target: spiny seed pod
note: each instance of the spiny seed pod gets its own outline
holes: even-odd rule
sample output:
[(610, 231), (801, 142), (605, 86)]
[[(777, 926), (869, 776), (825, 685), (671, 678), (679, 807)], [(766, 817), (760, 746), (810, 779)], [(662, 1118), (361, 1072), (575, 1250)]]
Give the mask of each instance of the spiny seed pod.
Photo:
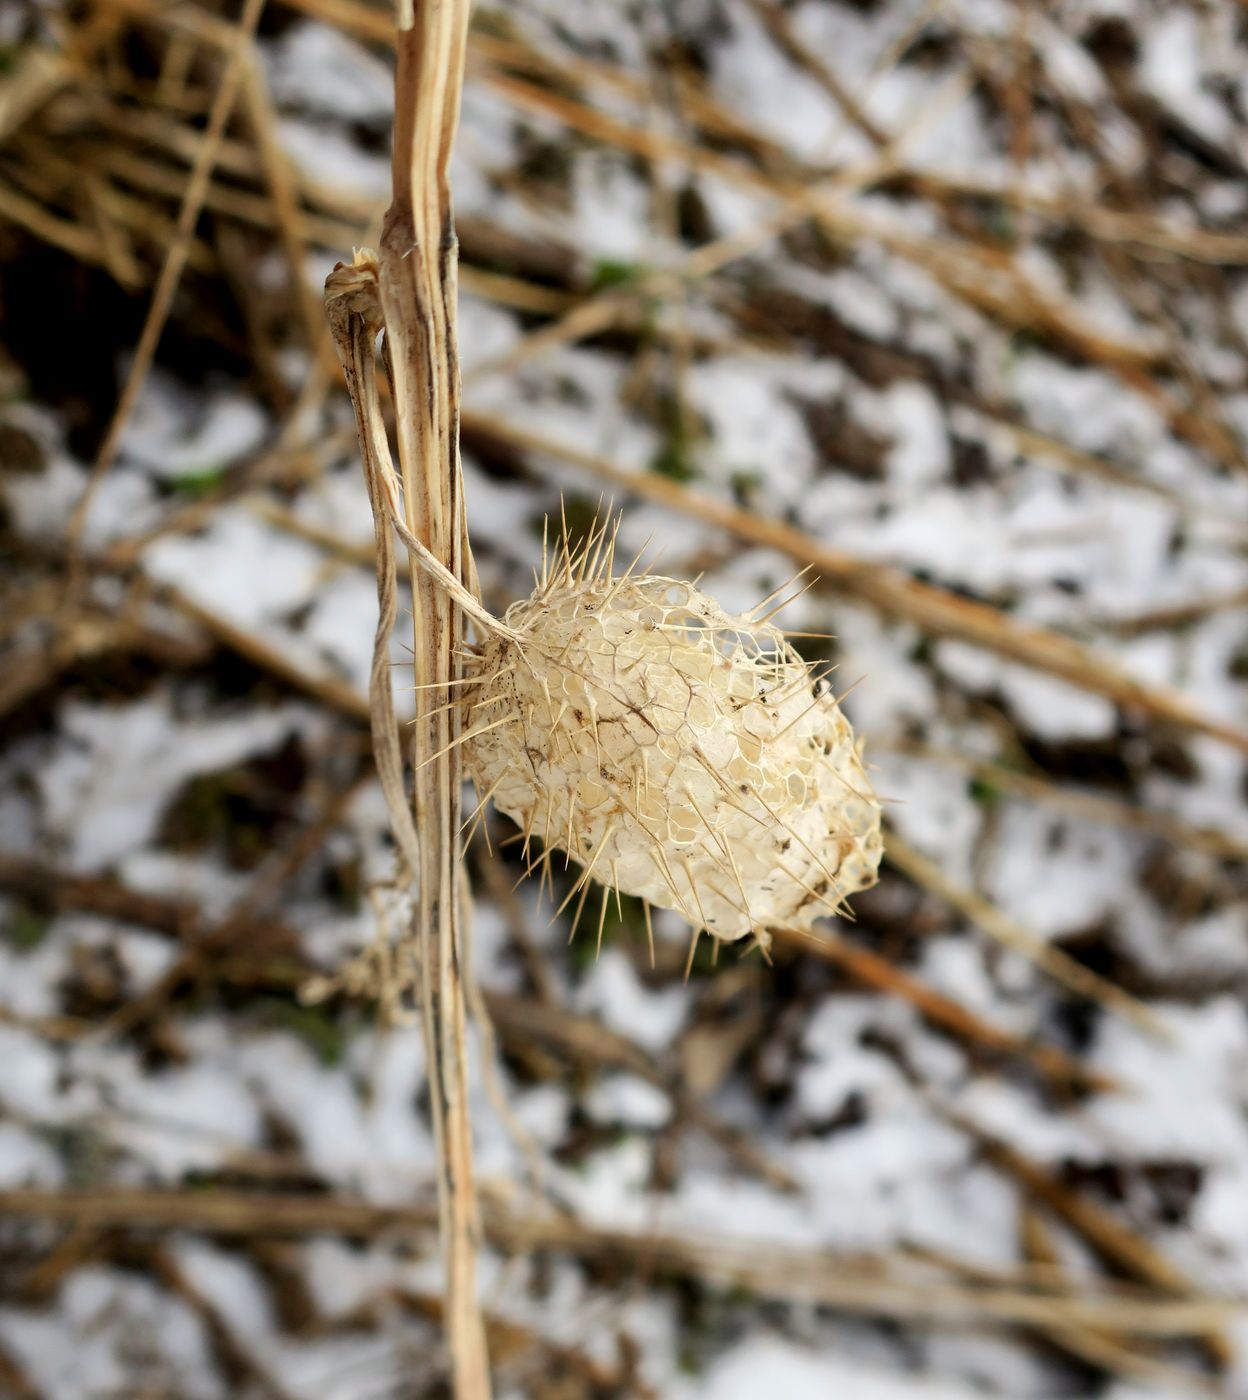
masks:
[(504, 620), (508, 633), (489, 636), (474, 669), (480, 680), (467, 691), (466, 764), (483, 806), (489, 799), (523, 828), (527, 853), (534, 835), (541, 839), (546, 877), (552, 851), (562, 851), (581, 864), (579, 913), (592, 877), (604, 885), (599, 937), (610, 889), (640, 897), (649, 904), (672, 909), (722, 941), (753, 935), (765, 950), (771, 928), (808, 927), (819, 914), (843, 908), (844, 897), (875, 883), (881, 854), (880, 811), (852, 732), (824, 677), (812, 671), (773, 624), (727, 614), (692, 584), (654, 575), (612, 577), (604, 526), (591, 562), (592, 536), (575, 559), (567, 548), (530, 598), (511, 606)]

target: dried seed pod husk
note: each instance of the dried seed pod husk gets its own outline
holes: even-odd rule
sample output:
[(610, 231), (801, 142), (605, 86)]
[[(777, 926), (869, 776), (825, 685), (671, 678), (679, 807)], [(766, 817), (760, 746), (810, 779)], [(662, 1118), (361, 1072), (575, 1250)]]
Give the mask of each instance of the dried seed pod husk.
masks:
[(843, 908), (845, 897), (875, 883), (882, 849), (879, 804), (865, 772), (859, 745), (826, 680), (816, 676), (776, 626), (730, 615), (690, 583), (656, 575), (579, 577), (566, 566), (504, 617), (509, 633), (490, 636), (479, 659), (479, 683), (468, 692), (467, 767), (483, 803), (488, 798), (546, 852), (564, 851), (583, 866), (578, 889), (591, 878), (684, 916), (722, 941), (754, 935), (766, 947), (773, 927), (808, 927), (819, 915)]

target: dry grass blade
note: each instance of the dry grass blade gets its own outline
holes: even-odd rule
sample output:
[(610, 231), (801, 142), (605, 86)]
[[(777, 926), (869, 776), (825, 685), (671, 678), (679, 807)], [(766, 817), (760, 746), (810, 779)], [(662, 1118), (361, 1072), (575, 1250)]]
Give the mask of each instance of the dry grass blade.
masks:
[(330, 674), (318, 675), (310, 672), (293, 660), (279, 647), (170, 586), (157, 585), (154, 591), (159, 598), (199, 624), (222, 644), (295, 689), (307, 694), (332, 709), (360, 722), (369, 718), (369, 706), (365, 697), (349, 683)]
[(1216, 613), (1248, 606), (1248, 588), (1241, 588), (1207, 597), (1196, 598), (1188, 602), (1152, 610), (1130, 617), (1107, 620), (1104, 625), (1120, 636), (1135, 637), (1154, 631), (1176, 629), (1188, 626)]
[(1086, 320), (1072, 300), (1039, 289), (1012, 256), (951, 238), (920, 237), (868, 214), (844, 197), (850, 188), (876, 182), (885, 169), (877, 163), (837, 177), (835, 181), (810, 186), (766, 174), (719, 152), (650, 130), (634, 127), (587, 105), (483, 64), (482, 72), (489, 85), (520, 109), (554, 117), (587, 136), (654, 161), (671, 159), (745, 189), (801, 206), (836, 239), (866, 238), (925, 269), (965, 301), (1010, 326), (1036, 330), (1059, 341), (1084, 358), (1101, 363), (1133, 382), (1154, 368), (1154, 353), (1143, 345), (1104, 334)]
[(392, 43), (395, 30), (383, 11), (351, 0), (284, 0), (286, 7), (320, 19), (348, 33), (363, 39), (383, 43)]
[[(1108, 1332), (1078, 1325), (1063, 1325), (1046, 1330), (1050, 1339), (1072, 1355), (1099, 1368), (1127, 1379), (1171, 1387), (1183, 1386), (1198, 1394), (1216, 1395), (1220, 1388), (1213, 1381), (1158, 1360), (1139, 1342)], [(1035, 1209), (1028, 1207), (1021, 1212), (1020, 1227), (1021, 1241), (1026, 1258), (1041, 1267), (1062, 1270), (1061, 1256), (1048, 1224)]]
[(826, 61), (797, 38), (785, 10), (773, 0), (749, 0), (750, 7), (781, 51), (829, 94), (841, 111), (868, 140), (877, 147), (887, 144), (887, 135), (873, 122)]
[(299, 195), (294, 175), (280, 146), (277, 118), (258, 58), (250, 51), (244, 64), (243, 75), (245, 94), (260, 157), (268, 183), (278, 232), (287, 261), (291, 290), (303, 321), (309, 350), (318, 363), (329, 349), (319, 302), (305, 274), (306, 250), (300, 220)]
[(825, 586), (858, 598), (888, 614), (912, 621), (933, 635), (958, 638), (1112, 700), (1151, 719), (1212, 736), (1248, 754), (1248, 731), (1204, 713), (1181, 694), (1128, 677), (1081, 643), (1042, 628), (1020, 622), (997, 609), (912, 578), (892, 567), (865, 560), (828, 547), (798, 528), (689, 489), (675, 481), (650, 472), (626, 470), (601, 456), (513, 425), (491, 414), (465, 413), (463, 422), (477, 434), (536, 456), (568, 462), (616, 488), (730, 532), (741, 539), (786, 553), (800, 565), (812, 565)]
[(1248, 843), (1218, 829), (1191, 825), (1165, 812), (1139, 806), (1094, 792), (1062, 786), (1038, 773), (1027, 772), (973, 756), (909, 741), (893, 744), (876, 740), (873, 745), (876, 752), (894, 752), (922, 762), (960, 768), (973, 778), (1006, 795), (1045, 804), (1078, 819), (1118, 827), (1153, 836), (1176, 847), (1196, 851), (1216, 859), (1248, 863)]
[(1164, 1022), (1144, 1003), (1015, 922), (981, 894), (947, 877), (940, 867), (910, 847), (891, 831), (886, 844), (887, 859), (911, 880), (949, 904), (1003, 946), (1021, 954), (1069, 990), (1092, 1001), (1149, 1034), (1168, 1042), (1172, 1037)]
[(255, 515), (276, 528), (313, 543), (340, 561), (372, 569), (376, 568), (376, 550), (369, 544), (348, 539), (331, 529), (306, 520), (288, 508), (277, 503), (269, 497), (257, 494), (246, 501), (247, 508)]
[[(620, 1395), (627, 1394), (637, 1400), (659, 1400), (652, 1387), (642, 1385), (626, 1363), (614, 1369), (577, 1348), (559, 1344), (541, 1333), (492, 1313), (486, 1316), (487, 1335), (498, 1376), (510, 1385), (541, 1385), (551, 1369), (571, 1373), (577, 1393)], [(441, 1322), (445, 1316), (441, 1300), (431, 1295), (400, 1288), (393, 1294), (400, 1305), (435, 1322)]]
[(248, 61), (248, 51), (266, 0), (245, 0), (232, 41), (197, 160), (186, 188), (174, 242), (169, 247), (153, 294), (127, 379), (81, 497), (70, 519), (69, 534), (71, 557), (78, 553), (85, 523), (96, 489), (112, 462), (148, 372), (184, 270), (197, 223), (211, 179), (218, 147), (231, 116)]
[[(1020, 1183), (1036, 1201), (1073, 1230), (1108, 1264), (1128, 1276), (1173, 1297), (1191, 1297), (1196, 1290), (1183, 1272), (1154, 1246), (1087, 1197), (1068, 1188), (1047, 1169), (930, 1096), (933, 1106), (955, 1125), (975, 1138), (988, 1160)], [(1216, 1328), (1220, 1325), (1211, 1319), (1210, 1329), (1201, 1329), (1206, 1347), (1217, 1364), (1226, 1365), (1231, 1356), (1230, 1343)]]
[(192, 936), (200, 922), (200, 915), (193, 905), (156, 896), (140, 894), (107, 877), (80, 876), (22, 855), (0, 850), (0, 890), (26, 899), (42, 901), (44, 905), (58, 912), (78, 910), (156, 930), (176, 939)]
[(1083, 197), (1073, 194), (1051, 195), (1003, 185), (1000, 181), (960, 174), (956, 177), (903, 167), (897, 175), (917, 190), (932, 197), (965, 196), (998, 200), (1057, 224), (1076, 228), (1103, 242), (1133, 247), (1215, 265), (1242, 265), (1248, 262), (1248, 236), (1197, 227), (1187, 227), (1142, 213), (1114, 210), (1097, 203), (1091, 195)]
[(54, 53), (38, 47), (27, 48), (17, 69), (0, 84), (0, 142), (4, 142), (61, 89), (72, 84), (79, 78), (81, 69), (114, 34), (120, 21), (120, 15), (111, 7), (103, 6), (75, 32), (72, 42), (63, 53)]
[[(629, 125), (581, 101), (514, 76), (508, 69), (485, 63), (480, 66), (487, 83), (519, 108), (555, 117), (571, 129), (655, 162), (669, 160), (805, 210), (834, 240), (872, 242), (923, 269), (960, 300), (1003, 325), (1040, 334), (1087, 361), (1102, 366), (1158, 408), (1174, 432), (1224, 464), (1242, 470), (1246, 459), (1232, 433), (1164, 388), (1156, 375), (1166, 358), (1153, 342), (1102, 331), (1074, 298), (1038, 283), (1014, 253), (973, 239), (915, 234), (909, 228), (880, 218), (846, 196), (853, 187), (873, 184), (893, 172), (891, 161), (882, 161), (820, 181), (778, 177), (708, 147)], [(963, 97), (967, 87), (954, 83)]]
[(5, 183), (0, 183), (0, 217), (24, 227), (44, 242), (59, 248), (84, 263), (107, 265), (106, 251), (94, 231), (89, 227), (60, 217), (46, 209), (43, 205)]
[[(1139, 212), (1111, 209), (1098, 202), (1094, 194), (1047, 194), (964, 173), (953, 176), (899, 163), (894, 177), (929, 198), (968, 197), (997, 200), (1060, 225), (1068, 225), (1106, 243), (1130, 246), (1215, 265), (1248, 265), (1248, 236), (1187, 225)], [(558, 65), (515, 40), (481, 30), (470, 35), (470, 51), (502, 68), (529, 72), (548, 81), (569, 78), (590, 90), (606, 87), (638, 101), (650, 96), (647, 81), (612, 65), (563, 52)], [(802, 44), (793, 32), (786, 10), (774, 0), (749, 0), (776, 45), (823, 86), (849, 120), (876, 146), (888, 146), (890, 137), (867, 117), (860, 101), (848, 91), (824, 58)], [(284, 0), (287, 7), (317, 17), (365, 40), (388, 43), (393, 35), (382, 12), (351, 0)], [(708, 134), (728, 133), (760, 150), (769, 150), (772, 144), (750, 131), (740, 119), (698, 93), (688, 95), (688, 107), (707, 124)], [(902, 31), (888, 59), (922, 28), (922, 9), (913, 23)]]

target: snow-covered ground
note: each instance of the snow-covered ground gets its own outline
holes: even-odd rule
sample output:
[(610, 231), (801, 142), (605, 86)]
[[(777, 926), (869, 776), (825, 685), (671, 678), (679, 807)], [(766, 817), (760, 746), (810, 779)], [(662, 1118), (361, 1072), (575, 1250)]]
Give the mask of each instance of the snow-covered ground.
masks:
[[(574, 95), (636, 132), (674, 142), (660, 161), (590, 138), (491, 80), (505, 65), (486, 44), (473, 57), (453, 175), (467, 267), (461, 312), (468, 516), (487, 603), (498, 610), (528, 590), (546, 515), (587, 519), (603, 488), (572, 460), (499, 448), (488, 421), (662, 476), (1087, 645), (1105, 663), (1248, 733), (1248, 624), (1232, 598), (1248, 584), (1248, 95), (1242, 13), (1230, 4), (700, 0), (669, 6), (517, 0), (479, 12), (481, 33), (520, 40), (565, 73), (529, 87)], [(1092, 1095), (1056, 1088), (1018, 1056), (984, 1051), (819, 960), (700, 958), (684, 983), (685, 926), (660, 916), (657, 970), (632, 919), (609, 929), (600, 958), (522, 884), (512, 845), (475, 863), (474, 958), (497, 1028), (474, 1038), (476, 1149), (492, 1239), (481, 1264), (502, 1395), (790, 1398), (1248, 1396), (1248, 1325), (1232, 1314), (1224, 1348), (1128, 1337), (1065, 1317), (1024, 1327), (936, 1307), (942, 1291), (1054, 1283), (1078, 1300), (1124, 1274), (1166, 1297), (1248, 1298), (1248, 775), (1242, 746), (1189, 728), (1160, 726), (1095, 692), (835, 590), (815, 589), (783, 616), (832, 657), (898, 838), (1043, 943), (1071, 953), (1149, 1005), (1156, 1033), (1089, 1002), (893, 867), (840, 931), (1026, 1046), (1056, 1046), (1120, 1087)], [(52, 1397), (270, 1395), (342, 1400), (441, 1393), (436, 1239), (427, 1227), (241, 1236), (196, 1226), (197, 1193), (291, 1192), (429, 1210), (435, 1177), (419, 1027), (377, 1028), (362, 1005), (301, 1006), (294, 985), (364, 946), (387, 907), (391, 849), (360, 718), (375, 625), (370, 519), (343, 396), (314, 397), (301, 422), (277, 407), (316, 373), (293, 315), (272, 364), (198, 374), (182, 349), (159, 354), (85, 524), (91, 571), (74, 657), (1, 717), (0, 812), (0, 1188), (128, 1191), (136, 1215), (109, 1228), (0, 1218), (0, 1393)], [(390, 55), (318, 3), (274, 4), (256, 47), (278, 111), (280, 138), (311, 207), (365, 224), (386, 201)], [(37, 465), (0, 476), (22, 576), (0, 615), (10, 676), (48, 643), (50, 609), (38, 602), (87, 472), (71, 413), (28, 389), (0, 404), (5, 442), (26, 444)], [(644, 544), (731, 609), (749, 607), (801, 565), (687, 515), (624, 498), (623, 551)], [(614, 333), (523, 353), (544, 313), (477, 272), (504, 275), (560, 302), (640, 288)], [(818, 1294), (791, 1253), (834, 1278), (872, 1256), (899, 1278), (928, 1269), (894, 1306)], [(699, 102), (719, 105), (720, 161), (749, 170), (741, 179), (681, 157), (698, 143)], [(1116, 1252), (1094, 1228), (1037, 1199), (1035, 1172), (1135, 1243)], [(187, 1227), (144, 1229), (143, 1187), (185, 1193)], [(691, 275), (697, 247), (732, 235), (742, 247), (714, 276)], [(276, 246), (253, 259), (264, 302), (289, 292)], [(302, 272), (315, 288), (343, 248), (313, 240)], [(757, 1267), (730, 1283), (705, 1261), (736, 1246)], [(514, 1249), (517, 1220), (546, 1220), (546, 1247)], [(121, 646), (113, 629), (132, 624), (158, 639)], [(301, 458), (254, 470), (293, 439)], [(598, 1249), (566, 1247), (568, 1219)]]

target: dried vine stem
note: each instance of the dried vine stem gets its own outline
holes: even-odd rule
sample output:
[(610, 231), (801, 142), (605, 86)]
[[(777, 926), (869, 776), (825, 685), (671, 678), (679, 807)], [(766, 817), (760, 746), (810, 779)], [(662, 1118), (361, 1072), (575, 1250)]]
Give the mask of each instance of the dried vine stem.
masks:
[[(439, 1214), (446, 1271), (446, 1317), (456, 1396), (463, 1400), (490, 1396), (489, 1363), (476, 1290), (476, 1253), (480, 1235), (468, 1113), (464, 970), (467, 965), (460, 912), (461, 714), (447, 701), (461, 672), (463, 617), (492, 623), (480, 605), (464, 518), (459, 451), (459, 378), (455, 331), (457, 248), (451, 214), (448, 167), (461, 93), (468, 17), (468, 0), (397, 0), (397, 63), (392, 204), (385, 221), (379, 253), (364, 252), (330, 276), (326, 291), (331, 328), (353, 401), (375, 525), (380, 612), (370, 687), (374, 748), (402, 863), (418, 880), (414, 926), (380, 971), (392, 994), (418, 984), (428, 1057), (431, 1110), (439, 1155)], [(404, 761), (395, 724), (388, 643), (397, 612), (397, 565), (392, 529), (408, 548), (414, 616), (413, 664), (416, 704), (411, 746), (412, 808), (406, 806)], [(377, 330), (384, 331), (385, 360), (394, 405), (401, 485), (396, 481), (377, 391), (373, 350)]]

